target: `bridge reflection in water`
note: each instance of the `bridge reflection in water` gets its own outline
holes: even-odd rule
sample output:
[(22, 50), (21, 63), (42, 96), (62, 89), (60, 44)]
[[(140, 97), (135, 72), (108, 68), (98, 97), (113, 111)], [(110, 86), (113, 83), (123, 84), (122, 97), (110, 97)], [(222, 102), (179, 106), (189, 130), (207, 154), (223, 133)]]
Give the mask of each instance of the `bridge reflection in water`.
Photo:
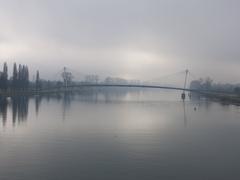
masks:
[[(149, 91), (140, 89), (135, 89), (101, 88), (86, 88), (76, 92), (67, 92), (51, 94), (40, 95), (30, 96), (22, 96), (4, 97), (0, 98), (0, 120), (3, 127), (4, 127), (8, 124), (14, 126), (20, 125), (25, 122), (28, 118), (29, 106), (33, 107), (30, 111), (35, 110), (35, 114), (37, 117), (41, 109), (41, 105), (47, 102), (52, 101), (56, 101), (62, 105), (62, 117), (64, 121), (66, 117), (66, 113), (70, 107), (72, 102), (77, 101), (88, 103), (108, 103), (106, 104), (124, 101), (128, 101), (129, 94), (135, 95), (134, 102), (139, 100), (139, 103), (145, 103), (150, 100), (145, 101), (145, 99), (137, 98), (143, 95), (143, 96), (148, 92), (153, 92)], [(184, 126), (187, 127), (187, 119), (186, 112), (185, 103), (183, 100), (182, 104), (183, 108), (183, 118)], [(157, 94), (161, 94), (161, 92), (155, 91)], [(175, 101), (180, 101), (179, 97), (178, 99)], [(6, 122), (11, 120), (12, 118), (12, 122)], [(155, 101), (155, 99), (149, 99), (151, 100)], [(161, 101), (161, 97), (159, 100)], [(41, 102), (44, 101), (44, 103)]]

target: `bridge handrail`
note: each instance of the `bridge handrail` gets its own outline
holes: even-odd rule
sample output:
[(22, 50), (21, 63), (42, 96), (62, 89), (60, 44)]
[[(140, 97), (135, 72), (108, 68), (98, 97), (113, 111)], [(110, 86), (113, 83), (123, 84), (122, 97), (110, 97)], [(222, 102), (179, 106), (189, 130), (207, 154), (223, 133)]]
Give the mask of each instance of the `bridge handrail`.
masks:
[(192, 92), (201, 93), (206, 93), (225, 94), (233, 94), (233, 93), (221, 91), (211, 90), (204, 90), (185, 88), (186, 89), (179, 87), (164, 86), (154, 85), (134, 84), (118, 84), (96, 83), (84, 83), (80, 84), (75, 84), (67, 86), (59, 86), (47, 88), (35, 89), (37, 88), (19, 89), (10, 89), (6, 91), (0, 91), (0, 97), (1, 95), (14, 94), (19, 94), (23, 93), (30, 94), (47, 93), (60, 91), (67, 90), (70, 88), (90, 87), (120, 87), (139, 88), (144, 88), (163, 89), (176, 90)]

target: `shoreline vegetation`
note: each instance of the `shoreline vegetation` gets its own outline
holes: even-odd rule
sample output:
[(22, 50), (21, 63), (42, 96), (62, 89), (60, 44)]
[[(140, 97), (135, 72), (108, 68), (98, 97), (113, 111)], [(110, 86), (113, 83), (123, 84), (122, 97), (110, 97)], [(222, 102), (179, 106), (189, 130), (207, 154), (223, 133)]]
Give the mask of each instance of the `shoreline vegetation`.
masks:
[(195, 89), (199, 91), (199, 93), (194, 93), (198, 96), (210, 99), (214, 101), (217, 101), (228, 104), (240, 105), (240, 84), (227, 84), (215, 83), (212, 79), (208, 77), (209, 78), (203, 79), (195, 80), (190, 83), (190, 89)]
[(204, 98), (208, 99), (212, 101), (215, 101), (220, 102), (224, 104), (231, 104), (240, 106), (240, 96), (235, 94), (231, 94), (217, 93), (208, 93), (204, 92), (202, 93), (198, 93), (194, 92), (192, 96), (198, 97), (198, 99)]
[[(70, 84), (85, 84), (83, 83), (89, 84), (93, 83), (94, 84), (101, 83), (109, 84), (107, 83), (114, 84), (138, 84), (141, 82), (137, 80), (130, 81), (120, 78), (116, 78), (108, 77), (104, 80), (100, 81), (98, 75), (87, 75), (83, 81), (72, 81), (73, 77), (71, 72), (64, 71), (61, 75), (63, 80), (61, 81), (53, 81), (42, 79), (40, 79), (39, 70), (36, 71), (35, 79), (32, 81), (29, 80), (29, 70), (27, 65), (23, 65), (14, 63), (13, 66), (12, 74), (13, 75), (9, 76), (8, 71), (8, 66), (5, 61), (3, 65), (2, 71), (0, 71), (0, 96), (5, 96), (2, 94), (11, 94), (8, 92), (21, 92), (20, 95), (22, 95), (27, 91), (35, 92), (38, 91), (44, 91), (44, 89), (57, 88), (66, 86)], [(229, 103), (233, 104), (240, 105), (240, 84), (227, 84), (215, 83), (211, 78), (202, 79), (191, 81), (189, 88), (200, 92), (198, 93), (192, 92), (193, 95), (196, 94), (196, 96), (208, 98), (214, 100), (220, 101), (224, 103)]]

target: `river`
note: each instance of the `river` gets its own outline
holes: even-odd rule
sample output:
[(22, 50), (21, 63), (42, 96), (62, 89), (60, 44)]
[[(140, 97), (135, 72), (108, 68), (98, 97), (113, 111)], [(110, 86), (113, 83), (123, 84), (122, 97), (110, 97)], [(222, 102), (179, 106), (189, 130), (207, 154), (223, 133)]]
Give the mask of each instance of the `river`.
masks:
[(94, 180), (119, 180), (153, 180), (157, 179), (170, 180), (201, 180), (240, 179), (240, 142), (238, 138), (240, 134), (240, 107), (198, 98), (187, 99), (184, 103), (180, 98), (181, 92), (157, 90), (152, 90), (103, 88), (101, 89), (86, 89), (74, 94), (63, 94), (47, 96), (25, 97), (18, 97), (1, 99), (0, 106), (0, 180), (75, 180), (79, 179)]

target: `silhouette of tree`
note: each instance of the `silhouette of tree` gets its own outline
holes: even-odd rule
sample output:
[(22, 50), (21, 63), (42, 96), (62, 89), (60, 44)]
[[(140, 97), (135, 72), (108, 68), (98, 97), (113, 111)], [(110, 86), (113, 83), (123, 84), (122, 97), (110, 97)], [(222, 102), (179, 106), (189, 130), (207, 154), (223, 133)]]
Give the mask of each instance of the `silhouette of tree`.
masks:
[(21, 88), (25, 89), (28, 88), (29, 80), (29, 76), (28, 67), (25, 65), (23, 65), (20, 73), (21, 77), (20, 82)]
[(205, 81), (205, 84), (204, 85), (206, 90), (210, 90), (212, 86), (213, 80), (211, 78), (207, 77)]
[(16, 63), (14, 63), (13, 70), (12, 84), (12, 87), (15, 88), (17, 87), (18, 73), (17, 67)]
[(17, 86), (18, 88), (22, 88), (23, 75), (22, 71), (23, 73), (23, 68), (21, 64), (20, 63), (18, 69), (18, 73)]
[(3, 71), (3, 88), (6, 90), (8, 87), (8, 69), (6, 61), (4, 64)]
[(36, 88), (37, 90), (41, 88), (40, 79), (39, 71), (37, 69), (36, 76)]
[(8, 87), (8, 72), (7, 63), (5, 62), (3, 67), (3, 71), (1, 72), (0, 73), (0, 87), (2, 90), (6, 90)]
[(25, 87), (28, 88), (29, 84), (29, 73), (28, 66), (25, 66)]

